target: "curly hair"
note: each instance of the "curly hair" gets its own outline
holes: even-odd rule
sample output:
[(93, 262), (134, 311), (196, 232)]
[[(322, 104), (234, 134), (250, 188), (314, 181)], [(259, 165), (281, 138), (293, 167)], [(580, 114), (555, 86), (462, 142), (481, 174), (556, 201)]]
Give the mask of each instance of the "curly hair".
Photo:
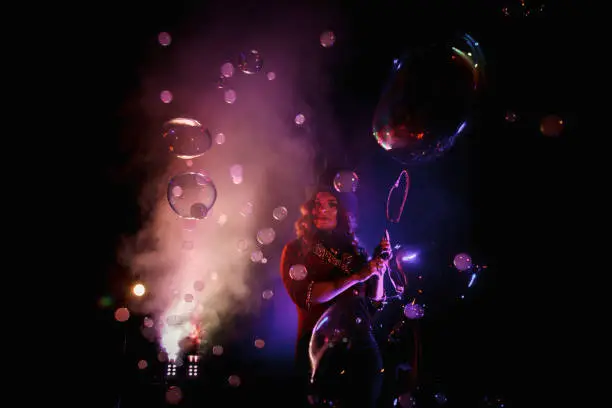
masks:
[[(351, 245), (356, 251), (360, 251), (359, 242), (355, 232), (357, 224), (355, 215), (349, 212), (338, 202), (337, 223), (336, 227), (333, 231), (334, 240), (341, 244)], [(303, 240), (308, 244), (312, 243), (314, 237), (317, 231), (314, 222), (312, 214), (315, 204), (315, 199), (311, 198), (300, 206), (301, 217), (295, 223), (295, 230), (297, 238)]]

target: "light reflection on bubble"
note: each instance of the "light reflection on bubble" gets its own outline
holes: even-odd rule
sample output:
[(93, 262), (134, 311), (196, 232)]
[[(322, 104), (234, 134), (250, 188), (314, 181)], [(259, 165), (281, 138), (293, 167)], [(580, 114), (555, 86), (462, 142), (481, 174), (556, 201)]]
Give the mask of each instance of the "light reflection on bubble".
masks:
[(344, 193), (349, 192), (353, 193), (357, 190), (359, 183), (359, 179), (356, 173), (352, 171), (348, 170), (342, 170), (337, 173), (334, 178), (333, 183), (335, 189), (339, 192)]
[(262, 69), (263, 65), (263, 58), (257, 50), (252, 50), (248, 52), (244, 52), (240, 54), (239, 59), (238, 67), (243, 73), (248, 74), (254, 74), (258, 72)]
[(160, 32), (158, 36), (158, 40), (159, 44), (163, 46), (167, 46), (171, 44), (172, 39), (170, 34), (166, 32)]
[(253, 204), (250, 202), (248, 202), (244, 204), (240, 211), (240, 215), (244, 216), (242, 217), (246, 217), (253, 214)]
[(517, 118), (517, 114), (515, 112), (511, 111), (507, 111), (505, 115), (505, 120), (508, 122), (512, 123), (516, 122)]
[(276, 207), (273, 211), (273, 218), (278, 221), (282, 221), (287, 216), (288, 212), (287, 208), (283, 206), (278, 206), (280, 207)]
[(249, 245), (247, 241), (243, 239), (240, 239), (237, 243), (237, 247), (238, 251), (243, 252), (247, 250)]
[(470, 255), (466, 253), (458, 253), (454, 258), (453, 263), (456, 269), (460, 271), (465, 271), (469, 270), (472, 266), (473, 265), (472, 260)]
[(169, 91), (167, 90), (165, 90), (160, 93), (160, 98), (162, 102), (167, 104), (173, 101), (173, 94)]
[(228, 89), (224, 91), (224, 100), (226, 103), (231, 104), (235, 103), (237, 96), (236, 92), (232, 89)]
[(304, 279), (307, 275), (307, 270), (305, 266), (300, 264), (290, 266), (289, 275), (293, 280), (300, 281)]
[(204, 288), (204, 282), (200, 280), (196, 280), (193, 285), (194, 290), (197, 291), (202, 291)]
[(183, 396), (182, 392), (180, 388), (176, 386), (170, 386), (166, 393), (166, 400), (169, 404), (174, 405), (178, 405), (181, 401)]
[(233, 387), (237, 387), (240, 386), (241, 382), (241, 380), (239, 376), (235, 375), (230, 375), (228, 379), (228, 383)]
[(221, 214), (217, 222), (220, 226), (226, 225), (225, 224), (227, 221), (227, 215), (223, 214)]
[(295, 124), (299, 126), (303, 125), (305, 122), (305, 117), (304, 115), (300, 113), (301, 114), (297, 114), (294, 120)]
[(261, 262), (261, 261), (263, 258), (263, 253), (261, 250), (257, 250), (252, 252), (250, 258), (252, 262), (257, 263)]
[(225, 143), (225, 137), (224, 133), (220, 133), (222, 132), (215, 134), (215, 143), (219, 145), (221, 145)]
[(149, 317), (145, 317), (143, 321), (143, 326), (149, 328), (153, 327), (154, 325), (154, 321), (153, 319)]
[(555, 115), (548, 115), (541, 119), (540, 126), (540, 130), (543, 135), (550, 137), (555, 137), (559, 136), (562, 132), (564, 128), (564, 121), (559, 116)]
[(117, 309), (114, 314), (115, 319), (119, 322), (124, 322), (128, 320), (130, 316), (130, 313), (128, 309), (124, 307)]
[(324, 31), (320, 36), (320, 43), (324, 48), (328, 48), (333, 46), (336, 40), (336, 37), (333, 31)]
[(273, 228), (265, 228), (257, 232), (257, 240), (260, 244), (264, 245), (268, 245), (272, 243), (274, 241), (275, 237), (275, 232)]
[(235, 71), (235, 69), (232, 63), (230, 62), (226, 62), (221, 66), (220, 71), (222, 76), (226, 78), (228, 78), (232, 77)]
[(255, 347), (259, 349), (261, 349), (265, 347), (265, 341), (261, 339), (256, 339), (254, 343)]

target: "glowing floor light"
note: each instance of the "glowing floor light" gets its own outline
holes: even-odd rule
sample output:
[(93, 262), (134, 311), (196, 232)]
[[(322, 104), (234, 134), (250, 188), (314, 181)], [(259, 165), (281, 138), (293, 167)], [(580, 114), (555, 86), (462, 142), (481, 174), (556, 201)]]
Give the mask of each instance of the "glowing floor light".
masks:
[(176, 376), (177, 366), (174, 361), (169, 361), (171, 362), (168, 362), (166, 374), (167, 377), (172, 377)]
[(189, 355), (188, 357), (188, 361), (187, 376), (190, 377), (197, 377), (198, 375), (198, 364), (200, 359), (200, 355)]

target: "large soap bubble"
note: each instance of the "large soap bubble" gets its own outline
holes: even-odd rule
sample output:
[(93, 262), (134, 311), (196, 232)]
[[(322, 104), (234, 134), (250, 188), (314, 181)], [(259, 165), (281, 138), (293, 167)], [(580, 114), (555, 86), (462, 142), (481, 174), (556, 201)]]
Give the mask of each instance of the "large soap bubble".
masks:
[[(350, 349), (359, 349), (371, 341), (371, 328), (366, 310), (353, 303), (364, 301), (356, 296), (343, 296), (333, 305), (327, 309), (317, 322), (310, 339), (309, 348), (309, 356), (312, 370), (311, 379), (321, 394), (326, 394), (334, 391), (327, 389), (329, 384), (339, 385), (352, 375), (347, 371), (351, 357)], [(337, 376), (342, 373), (341, 377)]]
[(175, 118), (166, 122), (163, 126), (163, 137), (167, 144), (169, 150), (179, 158), (184, 159), (191, 159), (199, 157), (209, 150), (212, 144), (212, 138), (210, 132), (206, 129), (196, 120), (187, 118)]
[(202, 219), (206, 217), (208, 213), (212, 208), (216, 200), (217, 194), (216, 188), (211, 178), (200, 173), (194, 172), (187, 172), (176, 175), (169, 181), (167, 191), (167, 199), (173, 211), (183, 218), (192, 219)]
[(452, 40), (410, 50), (401, 58), (394, 61), (393, 71), (378, 103), (373, 120), (373, 134), (379, 145), (395, 159), (404, 164), (427, 161), (440, 156), (451, 147), (473, 118), (474, 104), (483, 80), (484, 59), (478, 43), (470, 36), (466, 34)]

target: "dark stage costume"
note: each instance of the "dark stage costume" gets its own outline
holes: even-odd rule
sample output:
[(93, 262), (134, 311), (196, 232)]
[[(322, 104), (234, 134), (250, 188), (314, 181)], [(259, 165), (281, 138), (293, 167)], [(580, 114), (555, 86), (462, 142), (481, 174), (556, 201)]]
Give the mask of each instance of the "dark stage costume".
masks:
[[(367, 265), (368, 260), (365, 252), (351, 244), (337, 245), (329, 234), (319, 233), (307, 243), (304, 239), (297, 239), (287, 244), (283, 251), (281, 262), (281, 273), (285, 288), (296, 306), (298, 314), (298, 332), (295, 357), (297, 380), (303, 387), (299, 392), (305, 402), (307, 395), (316, 395), (320, 398), (329, 398), (336, 401), (337, 406), (349, 408), (375, 408), (383, 383), (382, 360), (379, 348), (372, 332), (372, 317), (383, 304), (372, 299), (376, 285), (374, 277), (364, 283), (357, 283), (327, 303), (313, 304), (310, 298), (313, 285), (317, 282), (333, 281), (358, 272)], [(345, 348), (342, 357), (344, 373), (340, 375), (334, 371), (335, 366), (333, 362), (322, 365), (315, 378), (314, 384), (309, 384), (310, 378), (309, 342), (315, 325), (319, 319), (333, 304), (348, 312), (350, 316), (360, 322), (359, 329), (351, 333), (350, 346)], [(301, 280), (291, 279), (290, 268), (294, 265), (304, 265), (308, 271), (306, 277)]]

